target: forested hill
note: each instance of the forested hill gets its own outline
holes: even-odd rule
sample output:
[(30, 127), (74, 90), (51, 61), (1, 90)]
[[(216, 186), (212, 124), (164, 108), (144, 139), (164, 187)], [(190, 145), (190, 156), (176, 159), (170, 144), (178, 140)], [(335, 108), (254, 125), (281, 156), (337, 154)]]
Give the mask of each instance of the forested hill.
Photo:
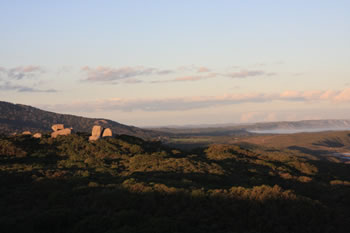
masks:
[(21, 232), (32, 233), (108, 233), (238, 233), (348, 233), (350, 228), (350, 191), (349, 164), (343, 163), (337, 158), (326, 160), (295, 148), (289, 149), (280, 149), (250, 144), (230, 145), (216, 144), (190, 151), (184, 151), (134, 137), (125, 135), (89, 142), (87, 134), (73, 134), (66, 136), (34, 138), (28, 135), (0, 136), (0, 208), (0, 232), (13, 233)]
[(91, 132), (93, 125), (100, 125), (107, 128), (111, 128), (115, 134), (125, 134), (145, 138), (152, 138), (164, 134), (150, 130), (146, 130), (131, 126), (124, 125), (114, 121), (103, 119), (88, 118), (66, 114), (60, 114), (39, 109), (34, 107), (18, 104), (14, 104), (6, 102), (0, 101), (0, 134), (6, 134), (19, 133), (28, 130), (32, 132), (43, 132), (52, 131), (50, 127), (54, 124), (61, 123), (65, 125), (65, 127), (73, 127), (74, 130), (78, 132)]

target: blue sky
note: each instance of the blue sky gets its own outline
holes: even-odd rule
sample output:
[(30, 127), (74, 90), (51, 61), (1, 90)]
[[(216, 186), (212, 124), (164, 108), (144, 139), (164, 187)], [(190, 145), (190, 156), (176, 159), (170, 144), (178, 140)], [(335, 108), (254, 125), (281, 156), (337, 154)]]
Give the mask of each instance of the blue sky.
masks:
[(53, 111), (96, 117), (109, 118), (123, 123), (141, 126), (160, 125), (216, 123), (335, 118), (349, 118), (350, 112), (350, 5), (350, 1), (222, 1), (140, 1), (1, 1), (0, 16), (1, 39), (0, 44), (0, 100), (31, 105)]

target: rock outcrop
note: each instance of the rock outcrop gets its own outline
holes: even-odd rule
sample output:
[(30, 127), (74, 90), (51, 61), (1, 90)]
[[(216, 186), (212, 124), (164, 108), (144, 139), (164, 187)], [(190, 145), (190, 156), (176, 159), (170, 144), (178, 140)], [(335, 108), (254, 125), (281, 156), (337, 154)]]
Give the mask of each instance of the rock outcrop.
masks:
[(64, 124), (53, 124), (55, 125), (51, 125), (53, 126), (51, 127), (54, 132), (58, 131), (59, 130), (63, 130), (64, 128)]
[(36, 133), (32, 136), (35, 138), (41, 138), (42, 136), (42, 134), (40, 133)]
[(29, 131), (26, 131), (22, 132), (22, 135), (31, 135), (31, 132)]
[(103, 128), (102, 126), (96, 125), (94, 125), (92, 130), (92, 134), (89, 138), (89, 141), (95, 141), (101, 138), (102, 137), (112, 137), (113, 135), (112, 130), (109, 128)]
[(112, 137), (113, 135), (112, 130), (109, 128), (107, 128), (103, 130), (102, 137)]
[(101, 126), (96, 125), (94, 126), (93, 126), (92, 130), (92, 134), (89, 138), (89, 141), (93, 141), (98, 140), (101, 136), (103, 131), (103, 127)]
[(59, 135), (70, 135), (72, 131), (70, 128), (64, 128), (66, 129), (59, 130), (52, 133), (51, 132), (51, 137), (54, 138), (55, 138)]
[(51, 132), (51, 137), (54, 138), (55, 138), (59, 135), (70, 135), (72, 132), (72, 128), (64, 128), (64, 124), (56, 124), (51, 127), (54, 132), (52, 134)]

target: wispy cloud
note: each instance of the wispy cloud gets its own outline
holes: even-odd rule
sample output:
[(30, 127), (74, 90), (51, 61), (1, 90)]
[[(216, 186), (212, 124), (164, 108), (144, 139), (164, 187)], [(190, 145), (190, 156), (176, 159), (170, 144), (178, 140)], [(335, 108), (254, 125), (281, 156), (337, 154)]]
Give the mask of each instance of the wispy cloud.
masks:
[(47, 93), (53, 93), (58, 92), (57, 90), (53, 89), (40, 89), (28, 86), (18, 85), (12, 84), (9, 82), (5, 82), (7, 83), (0, 84), (0, 90), (3, 91), (11, 91), (24, 92), (28, 92), (35, 93), (33, 92), (40, 93), (40, 92)]
[(12, 68), (8, 68), (0, 67), (0, 74), (7, 79), (14, 80), (20, 80), (22, 79), (35, 77), (45, 72), (43, 68), (39, 66), (35, 66), (29, 65), (31, 66), (19, 66)]
[(197, 72), (200, 73), (204, 73), (211, 72), (211, 69), (207, 68), (209, 67), (205, 67), (201, 66), (203, 67), (198, 67)]
[[(263, 71), (261, 70), (245, 70), (237, 72), (221, 73), (215, 72), (211, 72), (209, 68), (201, 67), (197, 69), (197, 74), (187, 75), (178, 77), (173, 79), (152, 81), (154, 82), (151, 83), (162, 83), (175, 82), (179, 82), (198, 81), (213, 78), (223, 77), (230, 78), (240, 78), (242, 79), (257, 76), (271, 76), (275, 75), (275, 73)], [(199, 76), (198, 73), (202, 73)]]
[(189, 65), (187, 66), (181, 66), (176, 69), (180, 72), (191, 72), (202, 73), (211, 72), (212, 70), (211, 68), (204, 66)]
[[(258, 76), (271, 76), (276, 74), (274, 73), (262, 70), (244, 70), (233, 72), (222, 72), (203, 66), (189, 65), (191, 66), (183, 66), (176, 69), (162, 69), (139, 66), (129, 67), (131, 66), (117, 68), (104, 66), (94, 67), (85, 66), (80, 69), (86, 76), (80, 81), (87, 82), (115, 84), (122, 82), (123, 83), (162, 83), (179, 82), (198, 81), (215, 77), (230, 78), (246, 78)], [(147, 76), (152, 76), (156, 79), (146, 81), (139, 79)], [(171, 75), (177, 74), (180, 77), (164, 78), (165, 75)]]
[(232, 78), (245, 78), (257, 76), (271, 76), (275, 75), (275, 74), (271, 72), (267, 72), (262, 70), (242, 70), (238, 72), (229, 72), (221, 75)]
[(95, 68), (91, 68), (91, 67), (86, 66), (81, 69), (88, 76), (82, 81), (93, 82), (104, 82), (106, 83), (132, 78), (144, 76), (155, 75), (165, 75), (175, 72), (171, 70), (162, 70), (154, 68), (149, 68), (140, 66), (134, 67), (126, 67), (116, 68), (100, 66)]
[(126, 79), (124, 82), (124, 83), (131, 84), (143, 83), (143, 81), (139, 79), (129, 78), (131, 79)]
[(179, 77), (172, 80), (169, 81), (196, 81), (206, 79), (210, 77), (208, 76), (182, 76), (184, 77)]
[(168, 80), (164, 80), (154, 81), (151, 83), (161, 83), (178, 82), (189, 82), (203, 80), (216, 77), (217, 75), (218, 74), (210, 73), (206, 75), (194, 75), (182, 76), (172, 79)]
[(306, 92), (289, 91), (278, 93), (257, 93), (235, 94), (231, 94), (219, 96), (208, 96), (186, 97), (173, 98), (155, 99), (119, 99), (121, 98), (94, 101), (90, 102), (81, 102), (68, 105), (63, 105), (45, 106), (45, 107), (53, 110), (78, 111), (84, 112), (107, 111), (133, 111), (137, 110), (142, 111), (182, 111), (209, 107), (247, 103), (263, 103), (276, 101), (293, 102), (327, 101), (338, 103), (341, 102), (346, 102), (350, 100), (350, 88), (338, 91), (304, 91)]
[(41, 93), (39, 92), (44, 93), (55, 93), (59, 91), (55, 89), (39, 89), (28, 87), (21, 87), (23, 88), (19, 88), (18, 91), (19, 92), (24, 92)]
[(336, 101), (341, 102), (346, 102), (350, 101), (350, 88), (347, 88), (338, 93), (331, 93), (330, 96), (332, 98)]
[(0, 67), (0, 77), (2, 77), (0, 80), (0, 90), (4, 92), (7, 91), (25, 92), (30, 93), (34, 93), (34, 92), (38, 93), (40, 92), (49, 93), (58, 92), (54, 89), (43, 89), (38, 87), (45, 83), (43, 80), (38, 79), (39, 76), (46, 72), (41, 66), (30, 65), (28, 66), (19, 66), (11, 68)]

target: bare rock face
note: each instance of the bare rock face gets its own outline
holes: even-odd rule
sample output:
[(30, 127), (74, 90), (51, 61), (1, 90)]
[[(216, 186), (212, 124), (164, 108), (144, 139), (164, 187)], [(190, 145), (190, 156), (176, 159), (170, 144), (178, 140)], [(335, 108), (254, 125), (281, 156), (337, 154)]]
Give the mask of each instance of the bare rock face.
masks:
[(51, 132), (51, 137), (54, 138), (55, 138), (59, 135), (70, 135), (71, 133), (71, 129), (67, 128), (61, 130), (59, 130), (52, 133)]
[(59, 135), (70, 135), (72, 133), (73, 129), (71, 128), (64, 128), (64, 124), (56, 124), (52, 125), (52, 130), (55, 132), (51, 133), (51, 137), (54, 138), (55, 138)]
[(103, 130), (102, 137), (112, 137), (113, 135), (112, 130), (109, 128), (107, 128)]
[(64, 124), (53, 124), (55, 125), (51, 125), (53, 126), (51, 127), (54, 132), (61, 130), (65, 129), (64, 128)]
[(103, 127), (101, 126), (96, 125), (94, 126), (93, 127), (92, 132), (92, 136), (98, 136), (100, 137), (103, 131)]
[(41, 138), (42, 136), (42, 134), (40, 133), (36, 133), (32, 136), (35, 138)]
[(24, 135), (31, 135), (31, 132), (29, 131), (25, 131), (21, 134)]
[(101, 139), (102, 133), (104, 130), (105, 129), (101, 126), (95, 125), (94, 127), (93, 125), (92, 134), (89, 138), (89, 141), (94, 141), (99, 139), (100, 137)]

